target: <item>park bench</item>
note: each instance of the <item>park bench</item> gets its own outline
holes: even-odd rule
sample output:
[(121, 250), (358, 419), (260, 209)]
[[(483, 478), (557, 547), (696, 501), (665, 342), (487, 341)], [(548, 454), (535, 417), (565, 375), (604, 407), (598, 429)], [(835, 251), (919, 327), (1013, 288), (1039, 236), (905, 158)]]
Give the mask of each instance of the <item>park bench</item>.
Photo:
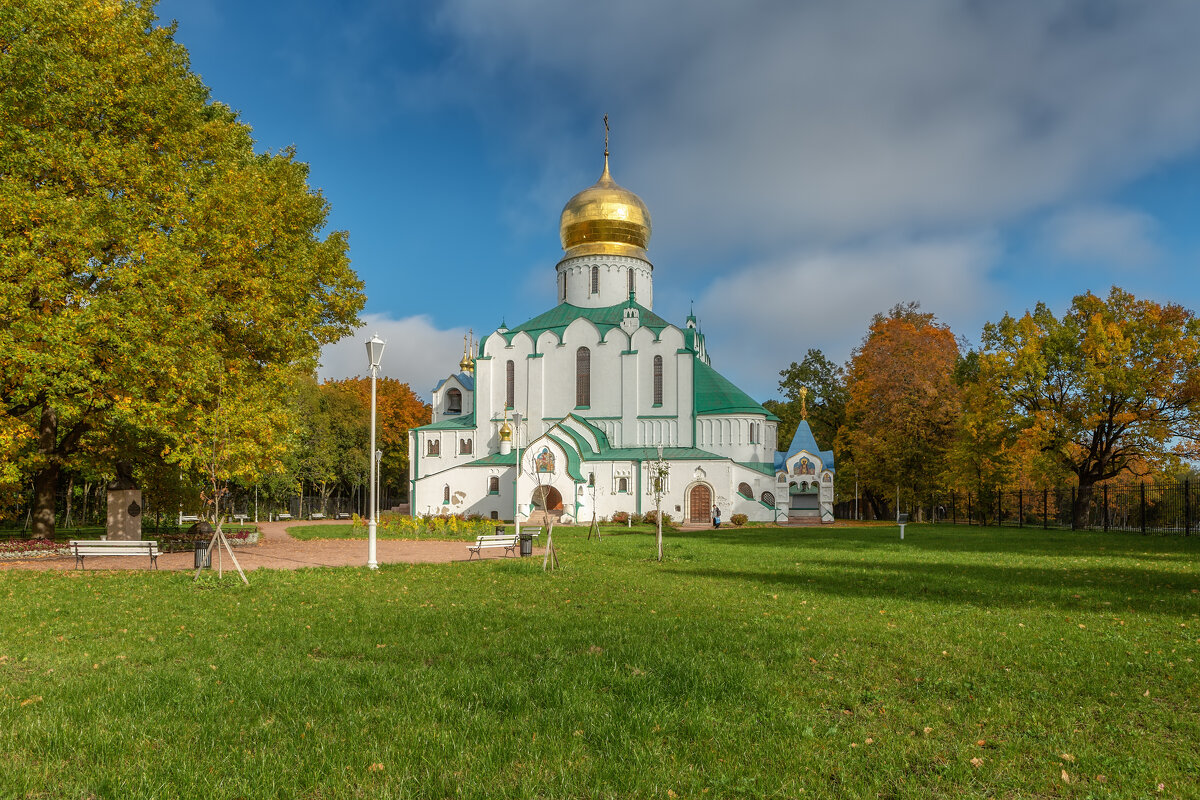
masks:
[(76, 567), (83, 569), (85, 556), (146, 556), (150, 558), (153, 568), (157, 570), (157, 558), (160, 552), (156, 541), (87, 540), (72, 540), (68, 543), (76, 559)]
[(200, 521), (200, 515), (180, 515), (179, 519), (181, 527), (185, 523), (195, 523)]
[(475, 555), (481, 555), (481, 550), (487, 548), (504, 548), (506, 557), (509, 552), (515, 556), (519, 538), (517, 534), (495, 534), (478, 536), (474, 544), (468, 544), (467, 548), (471, 554), (468, 560), (472, 559)]
[(321, 512), (313, 512), (309, 514), (311, 520), (325, 520), (325, 515)]
[(351, 513), (347, 512), (338, 512), (336, 516), (337, 520), (351, 519)]
[(286, 512), (276, 514), (276, 519), (279, 521), (291, 520), (292, 518), (291, 514)]

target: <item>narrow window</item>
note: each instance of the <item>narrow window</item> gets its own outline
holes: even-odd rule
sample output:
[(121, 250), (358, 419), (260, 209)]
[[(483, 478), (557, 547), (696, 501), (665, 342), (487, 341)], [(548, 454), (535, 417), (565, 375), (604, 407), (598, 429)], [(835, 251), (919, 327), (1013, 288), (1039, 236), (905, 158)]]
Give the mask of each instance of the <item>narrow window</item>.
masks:
[(443, 504), (450, 504), (451, 491), (448, 484), (444, 486), (443, 499)]
[(586, 347), (580, 347), (577, 351), (577, 407), (590, 407), (590, 350)]
[(491, 476), (488, 481), (488, 490), (489, 494), (499, 494), (499, 478), (495, 476)]
[(446, 397), (446, 413), (451, 414), (459, 414), (462, 410), (462, 395), (460, 391), (454, 387), (448, 390)]
[(515, 408), (515, 365), (513, 360), (508, 360), (506, 364), (506, 407), (510, 409)]
[(434, 456), (440, 455), (440, 441), (438, 440), (432, 439), (427, 441), (427, 455)]
[(473, 441), (468, 439), (462, 439), (460, 442), (460, 447), (459, 454), (471, 454), (473, 450)]
[(597, 266), (593, 266), (591, 269), (591, 294), (599, 294), (599, 271)]
[(653, 404), (656, 406), (661, 406), (663, 401), (663, 360), (661, 355), (655, 355), (653, 362)]
[(566, 298), (566, 278), (565, 273), (559, 273), (559, 288), (560, 302), (565, 302)]
[(624, 477), (618, 479), (618, 491), (624, 493), (628, 493), (628, 479)]
[(633, 295), (635, 291), (635, 274), (633, 269), (627, 270), (627, 275), (628, 291), (630, 295)]
[(589, 473), (588, 486), (593, 488), (595, 485), (595, 478), (594, 473)]

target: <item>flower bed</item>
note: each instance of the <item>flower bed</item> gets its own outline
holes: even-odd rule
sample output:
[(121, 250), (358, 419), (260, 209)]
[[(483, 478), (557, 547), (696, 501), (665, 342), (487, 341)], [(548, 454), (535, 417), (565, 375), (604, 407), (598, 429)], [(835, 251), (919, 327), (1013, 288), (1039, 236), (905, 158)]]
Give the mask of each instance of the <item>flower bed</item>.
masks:
[(70, 554), (69, 546), (65, 543), (43, 538), (44, 539), (17, 539), (5, 541), (0, 541), (0, 560), (10, 560), (57, 556), (65, 556)]

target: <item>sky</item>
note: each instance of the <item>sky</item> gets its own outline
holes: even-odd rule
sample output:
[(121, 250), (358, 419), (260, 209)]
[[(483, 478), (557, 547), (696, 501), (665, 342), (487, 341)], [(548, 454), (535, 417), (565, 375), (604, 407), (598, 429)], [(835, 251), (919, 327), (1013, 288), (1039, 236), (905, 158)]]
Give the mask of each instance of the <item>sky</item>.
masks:
[(779, 371), (815, 347), (839, 363), (849, 358), (876, 313), (913, 300), (974, 346), (984, 324), (1044, 302), (1059, 314), (1084, 291), (1105, 294), (1114, 283), (1138, 296), (1200, 309), (1200, 90), (1200, 4), (1191, 0), (1062, 0), (763, 1), (369, 0), (338, 4), (313, 0), (164, 0), (157, 5), (215, 98), (238, 111), (264, 152), (293, 146), (330, 205), (329, 230), (348, 230), (352, 263), (367, 288), (362, 330), (323, 351), (321, 378), (366, 374), (365, 340), (375, 331), (387, 341), (382, 372), (409, 383), (426, 400), (436, 380), (456, 370), (468, 328), (478, 336), (529, 319), (555, 305), (559, 213), (570, 196), (595, 182), (603, 168), (603, 114), (610, 116), (612, 177), (644, 199), (651, 213), (656, 312), (679, 325), (694, 306), (715, 368), (760, 400), (777, 397)]

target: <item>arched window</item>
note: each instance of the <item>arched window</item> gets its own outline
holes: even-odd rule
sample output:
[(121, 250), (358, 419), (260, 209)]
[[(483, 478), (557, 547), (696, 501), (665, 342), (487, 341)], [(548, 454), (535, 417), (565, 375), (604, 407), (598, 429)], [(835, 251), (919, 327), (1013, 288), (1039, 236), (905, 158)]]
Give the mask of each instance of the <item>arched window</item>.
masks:
[(635, 273), (633, 269), (627, 269), (627, 275), (628, 291), (630, 295), (633, 295), (635, 291)]
[(450, 488), (447, 483), (444, 487), (443, 498), (443, 504), (450, 504), (451, 492)]
[(566, 296), (566, 278), (565, 273), (559, 272), (559, 290), (560, 302), (565, 302)]
[(473, 441), (469, 439), (461, 439), (459, 453), (462, 454), (471, 454), (473, 450)]
[(656, 406), (661, 406), (663, 401), (663, 360), (661, 355), (655, 355), (653, 361), (653, 404)]
[(499, 494), (499, 477), (493, 476), (488, 478), (488, 494)]
[(624, 493), (628, 493), (628, 479), (624, 477), (618, 478), (618, 491)]
[(513, 360), (508, 360), (506, 364), (506, 407), (510, 409), (515, 408), (515, 365)]
[(763, 492), (761, 496), (761, 501), (765, 504), (774, 508), (775, 504), (775, 499), (774, 495), (770, 492)]
[(450, 388), (446, 394), (446, 413), (451, 414), (458, 414), (462, 412), (462, 394), (457, 388)]
[(593, 266), (591, 269), (591, 294), (599, 294), (599, 271), (597, 266)]
[(490, 519), (493, 520), (498, 520), (498, 513), (497, 511), (493, 511), (491, 512), (490, 513)]
[(594, 473), (589, 473), (588, 484), (589, 487), (595, 487), (595, 477)]
[(753, 494), (752, 489), (749, 484), (744, 482), (739, 485), (738, 490), (739, 493), (749, 499), (753, 499)]
[(577, 351), (576, 375), (577, 391), (577, 407), (590, 407), (590, 350), (586, 347), (580, 347)]

